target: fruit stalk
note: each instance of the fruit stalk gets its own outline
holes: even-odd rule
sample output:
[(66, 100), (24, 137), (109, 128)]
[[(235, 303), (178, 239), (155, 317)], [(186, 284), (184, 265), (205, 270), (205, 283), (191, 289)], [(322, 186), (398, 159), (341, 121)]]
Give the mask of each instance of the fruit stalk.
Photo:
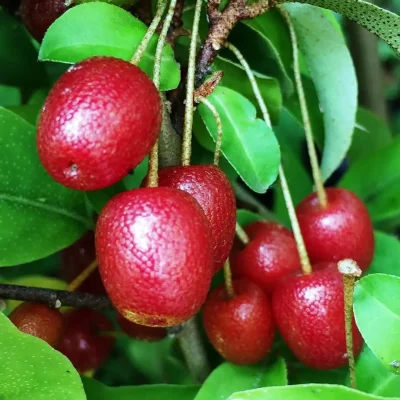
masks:
[(73, 281), (69, 283), (68, 287), (65, 289), (72, 292), (79, 288), (83, 283), (97, 268), (97, 262), (95, 259), (91, 264), (82, 271)]
[(239, 223), (236, 223), (236, 234), (240, 241), (245, 245), (247, 245), (249, 242), (249, 238), (247, 234), (244, 229), (243, 229)]
[(235, 294), (232, 281), (232, 273), (231, 271), (229, 259), (228, 258), (224, 264), (224, 278), (226, 290), (228, 297), (231, 299), (235, 297)]

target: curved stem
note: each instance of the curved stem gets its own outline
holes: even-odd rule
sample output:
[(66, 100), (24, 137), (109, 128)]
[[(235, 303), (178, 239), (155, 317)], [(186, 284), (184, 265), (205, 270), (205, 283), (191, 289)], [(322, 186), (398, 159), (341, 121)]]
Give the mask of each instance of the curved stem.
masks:
[(88, 277), (96, 270), (98, 266), (97, 264), (97, 260), (95, 260), (87, 267), (71, 282), (69, 284), (66, 289), (66, 290), (70, 291), (74, 291), (79, 288)]
[(202, 4), (202, 0), (196, 0), (194, 19), (193, 23), (189, 54), (188, 74), (187, 75), (185, 113), (183, 137), (182, 150), (182, 165), (185, 166), (190, 165), (193, 118), (194, 106), (194, 97), (195, 73), (197, 38)]
[(146, 50), (149, 43), (158, 26), (166, 7), (167, 0), (159, 0), (157, 10), (155, 15), (148, 29), (136, 51), (133, 56), (130, 62), (135, 65), (138, 65), (143, 55)]
[(247, 245), (249, 242), (249, 238), (247, 234), (243, 228), (242, 228), (238, 222), (236, 222), (236, 234), (240, 241), (245, 245)]
[(195, 101), (199, 103), (201, 103), (208, 107), (208, 108), (213, 115), (214, 116), (217, 128), (217, 137), (215, 149), (214, 154), (214, 165), (218, 166), (221, 152), (222, 141), (223, 133), (222, 122), (219, 114), (217, 110), (213, 104), (208, 100), (205, 98), (201, 96), (196, 96)]
[(322, 208), (326, 208), (328, 203), (327, 201), (327, 197), (323, 182), (316, 151), (310, 119), (304, 90), (301, 77), (299, 61), (298, 43), (296, 33), (289, 14), (287, 12), (283, 7), (278, 7), (282, 15), (286, 21), (289, 29), (293, 51), (293, 64), (296, 88), (297, 89), (302, 117), (304, 126), (307, 145), (309, 155), (313, 178), (319, 203)]
[(223, 268), (224, 270), (224, 278), (226, 290), (229, 299), (231, 299), (235, 297), (234, 287), (233, 289), (233, 287), (232, 276), (229, 259), (227, 259), (225, 263)]

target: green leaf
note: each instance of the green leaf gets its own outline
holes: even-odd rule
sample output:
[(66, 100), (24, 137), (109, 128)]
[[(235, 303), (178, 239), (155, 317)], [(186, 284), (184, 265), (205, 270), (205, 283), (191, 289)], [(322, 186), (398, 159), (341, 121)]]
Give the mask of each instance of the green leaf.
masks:
[(266, 219), (261, 216), (260, 215), (245, 209), (238, 209), (236, 215), (237, 213), (237, 222), (243, 227), (244, 227), (254, 222), (261, 221), (265, 221)]
[(36, 126), (38, 117), (41, 110), (42, 106), (41, 104), (23, 104), (25, 105), (11, 106), (5, 107), (9, 110), (16, 114), (17, 114), (30, 124), (34, 126)]
[(57, 183), (49, 176), (40, 163), (36, 150), (35, 128), (18, 116), (10, 111), (0, 108), (0, 146), (3, 150), (0, 160), (0, 216), (2, 231), (0, 238), (0, 266), (7, 266), (25, 263), (47, 256), (75, 242), (92, 223), (87, 217), (83, 192), (73, 191), (64, 187)]
[(322, 10), (312, 6), (295, 4), (287, 4), (286, 7), (290, 15), (298, 37), (299, 46), (307, 64), (318, 94), (321, 106), (324, 112), (325, 140), (321, 164), (322, 175), (325, 180), (330, 176), (343, 160), (350, 146), (355, 123), (355, 119), (357, 108), (357, 81), (353, 63), (343, 36)]
[[(256, 110), (251, 102), (238, 93), (225, 87), (220, 86), (207, 98), (217, 110), (221, 118), (223, 129), (222, 152), (244, 181), (254, 192), (264, 193), (276, 179), (280, 161), (279, 145), (272, 130), (261, 120), (256, 118)], [(216, 140), (216, 123), (214, 117), (206, 106), (202, 104), (197, 109), (214, 141)]]
[(285, 363), (283, 359), (279, 358), (272, 366), (268, 367), (264, 365), (244, 366), (240, 366), (225, 362), (215, 369), (207, 379), (196, 396), (194, 400), (205, 400), (226, 399), (232, 394), (238, 391), (253, 389), (266, 386), (274, 386), (287, 385), (287, 372)]
[(2, 9), (0, 9), (0, 84), (11, 85), (9, 86), (39, 87), (46, 83), (47, 79), (43, 65), (37, 62), (37, 52), (23, 26), (18, 20), (8, 14)]
[[(241, 94), (252, 102), (257, 107), (257, 111), (261, 114), (253, 89), (245, 71), (240, 64), (235, 63), (228, 59), (219, 57), (214, 61), (212, 71), (223, 71), (224, 75), (221, 81), (221, 85), (234, 90)], [(253, 71), (262, 96), (268, 109), (273, 124), (278, 122), (282, 106), (282, 97), (278, 81), (274, 78), (268, 77), (262, 74)]]
[(367, 346), (364, 347), (356, 362), (356, 379), (357, 389), (361, 391), (385, 397), (393, 397), (400, 396), (400, 377), (392, 373), (386, 369)]
[(11, 86), (1, 85), (0, 86), (0, 106), (6, 107), (9, 106), (17, 106), (17, 105), (21, 104), (21, 93), (19, 89), (19, 88)]
[(287, 1), (294, 1), (302, 3), (306, 3), (323, 8), (327, 8), (343, 15), (356, 22), (388, 43), (396, 53), (398, 55), (400, 55), (400, 37), (398, 34), (398, 29), (400, 22), (400, 17), (392, 12), (385, 10), (370, 3), (362, 0), (284, 0)]
[(87, 400), (131, 400), (135, 399), (140, 400), (192, 400), (196, 394), (199, 388), (197, 385), (186, 386), (161, 384), (155, 385), (146, 385), (117, 387), (109, 387), (93, 379), (83, 378), (83, 382), (87, 398)]
[(131, 6), (135, 4), (137, 0), (75, 0), (76, 4), (81, 4), (96, 1), (100, 1), (104, 2), (118, 6)]
[(0, 313), (0, 354), (0, 363), (2, 370), (0, 377), (0, 399), (5, 400), (46, 400), (85, 400), (86, 398), (79, 375), (67, 358), (55, 350), (42, 340), (30, 335), (22, 333), (15, 327), (7, 317)]
[(374, 231), (375, 240), (375, 244), (374, 257), (371, 265), (367, 271), (368, 274), (377, 273), (382, 273), (400, 276), (400, 244), (399, 240), (395, 237), (379, 231)]
[(400, 325), (400, 278), (394, 276), (382, 274), (372, 274), (363, 278), (357, 283), (354, 293), (354, 308), (356, 323), (367, 345), (387, 369), (396, 374), (400, 374), (400, 343), (399, 339)]
[[(127, 60), (131, 58), (147, 30), (146, 25), (126, 11), (116, 6), (101, 2), (93, 2), (76, 6), (70, 9), (54, 22), (47, 31), (42, 43), (39, 54), (39, 59), (43, 61), (55, 61), (67, 63), (75, 63), (87, 58), (95, 56), (111, 56)], [(171, 45), (166, 45), (163, 52), (160, 90), (171, 90), (178, 86), (180, 78), (180, 69), (173, 56)], [(158, 35), (154, 35), (139, 65), (149, 76), (153, 77), (154, 56), (157, 43)]]
[(276, 387), (257, 389), (245, 392), (236, 393), (228, 398), (227, 400), (315, 400), (381, 400), (386, 398), (365, 393), (338, 385), (308, 384), (302, 385), (294, 385), (282, 387)]
[(108, 201), (116, 195), (126, 190), (126, 189), (122, 181), (120, 181), (115, 184), (104, 189), (94, 191), (86, 192), (87, 199), (93, 208), (96, 213), (100, 213), (103, 208)]

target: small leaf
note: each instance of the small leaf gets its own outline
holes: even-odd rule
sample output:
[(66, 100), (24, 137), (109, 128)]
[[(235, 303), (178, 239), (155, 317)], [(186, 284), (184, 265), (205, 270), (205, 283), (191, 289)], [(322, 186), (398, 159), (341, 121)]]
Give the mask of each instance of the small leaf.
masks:
[[(382, 400), (386, 398), (365, 393), (338, 385), (310, 384), (305, 384), (303, 385), (294, 385), (282, 387), (275, 387), (258, 389), (236, 393), (229, 397), (227, 400), (312, 400), (339, 400)], [(399, 400), (399, 398), (394, 399)]]
[[(251, 102), (238, 93), (225, 87), (220, 86), (207, 98), (216, 108), (221, 118), (223, 129), (222, 152), (226, 158), (249, 187), (257, 193), (264, 193), (276, 179), (280, 161), (279, 145), (272, 130), (261, 120), (256, 118), (256, 111)], [(205, 105), (201, 104), (198, 110), (211, 136), (216, 140), (216, 125), (214, 117)]]
[(307, 64), (318, 94), (319, 99), (324, 113), (325, 139), (321, 165), (322, 174), (325, 181), (341, 163), (350, 146), (354, 129), (357, 106), (357, 81), (352, 60), (343, 36), (322, 10), (312, 6), (295, 4), (287, 4), (286, 7), (290, 15), (298, 37), (299, 46)]
[(400, 374), (400, 343), (399, 339), (400, 325), (400, 278), (394, 276), (382, 274), (372, 274), (363, 278), (357, 283), (354, 293), (354, 308), (356, 323), (366, 343), (375, 355), (387, 369), (396, 374)]
[(207, 379), (201, 388), (194, 400), (205, 400), (226, 399), (232, 394), (238, 391), (253, 389), (265, 386), (274, 386), (287, 385), (287, 372), (285, 363), (283, 359), (279, 358), (272, 366), (268, 367), (264, 365), (244, 366), (240, 366), (225, 362), (215, 369)]
[(237, 212), (237, 222), (243, 227), (244, 227), (254, 222), (261, 221), (265, 221), (266, 219), (261, 216), (260, 215), (245, 209), (238, 209)]
[[(127, 60), (131, 58), (147, 30), (147, 26), (128, 12), (116, 6), (101, 2), (93, 2), (76, 6), (70, 9), (54, 22), (47, 31), (42, 43), (39, 54), (39, 59), (43, 61), (55, 61), (67, 63), (75, 63), (87, 58), (95, 56), (111, 56)], [(180, 71), (179, 66), (174, 59), (171, 45), (166, 45), (163, 52), (160, 90), (171, 90), (178, 86), (180, 78)], [(149, 76), (153, 77), (154, 56), (157, 43), (158, 35), (154, 35), (139, 65)]]
[(21, 102), (21, 94), (20, 90), (16, 87), (10, 86), (0, 85), (0, 106), (4, 107), (13, 106), (17, 106), (22, 103)]
[(367, 346), (364, 346), (363, 350), (357, 359), (355, 373), (356, 371), (356, 379), (357, 389), (364, 392), (386, 397), (395, 397), (400, 395), (400, 377), (392, 373), (386, 369)]
[(35, 128), (18, 116), (10, 111), (0, 108), (0, 146), (3, 150), (0, 160), (0, 218), (2, 229), (0, 237), (0, 266), (10, 266), (30, 262), (47, 256), (75, 242), (91, 224), (91, 220), (87, 216), (84, 193), (70, 190), (57, 183), (49, 176), (40, 163), (36, 149)]
[(186, 386), (161, 384), (155, 385), (147, 385), (115, 387), (109, 387), (93, 379), (83, 378), (83, 382), (86, 394), (88, 400), (131, 400), (135, 399), (139, 400), (193, 400), (199, 388), (197, 385)]
[(356, 22), (388, 43), (396, 53), (396, 54), (400, 56), (400, 37), (399, 35), (400, 17), (392, 12), (385, 10), (370, 3), (362, 0), (285, 0), (288, 1), (294, 1), (302, 3), (306, 3), (320, 7), (327, 8), (343, 15)]
[(67, 358), (55, 350), (42, 340), (30, 335), (22, 333), (15, 327), (7, 317), (0, 313), (0, 364), (2, 368), (0, 376), (0, 398), (6, 400), (72, 400), (85, 400), (86, 398), (79, 375)]

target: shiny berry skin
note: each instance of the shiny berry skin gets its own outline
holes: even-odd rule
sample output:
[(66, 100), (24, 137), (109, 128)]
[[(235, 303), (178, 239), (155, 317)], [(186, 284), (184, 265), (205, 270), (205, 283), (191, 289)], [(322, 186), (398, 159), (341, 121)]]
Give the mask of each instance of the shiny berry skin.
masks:
[(39, 156), (48, 173), (58, 182), (73, 189), (90, 191), (104, 188), (115, 183), (125, 176), (131, 169), (136, 167), (150, 151), (159, 134), (161, 119), (161, 103), (159, 93), (152, 82), (143, 71), (128, 62), (110, 57), (93, 57), (77, 64), (64, 73), (54, 86), (46, 100), (38, 122), (37, 145)]
[[(80, 239), (70, 246), (61, 251), (61, 276), (66, 282), (70, 283), (85, 269), (96, 259), (95, 248), (95, 236), (93, 231), (87, 231)], [(78, 292), (83, 292), (97, 294), (105, 294), (105, 289), (100, 277), (98, 269), (93, 272), (90, 275), (76, 290)]]
[(57, 346), (63, 333), (64, 323), (63, 316), (59, 310), (51, 308), (46, 305), (42, 304), (23, 302), (10, 313), (9, 318), (18, 329), (23, 332), (39, 338), (43, 340), (53, 347)]
[(116, 338), (110, 336), (100, 335), (99, 333), (113, 330), (113, 324), (102, 314), (94, 310), (86, 309), (75, 309), (69, 312), (65, 316), (65, 333), (57, 349), (68, 358), (77, 370), (81, 373), (98, 368), (104, 363), (111, 353)]
[(21, 0), (20, 13), (22, 21), (26, 28), (37, 41), (41, 42), (47, 30), (52, 23), (67, 10), (72, 3), (70, 0)]
[[(299, 360), (308, 367), (322, 370), (338, 368), (348, 363), (346, 348), (344, 314), (343, 276), (338, 272), (336, 263), (322, 263), (313, 266), (313, 272), (309, 275), (299, 275), (291, 277), (280, 284), (273, 294), (273, 309), (276, 323), (285, 342)], [(354, 352), (356, 356), (360, 353), (362, 345), (362, 337), (353, 320), (353, 330)]]
[(142, 325), (137, 324), (128, 320), (124, 318), (119, 314), (117, 314), (117, 321), (122, 330), (128, 335), (135, 339), (146, 341), (159, 341), (167, 336), (167, 332), (165, 328), (160, 328), (150, 327)]
[(202, 208), (208, 220), (210, 226), (213, 244), (215, 264), (214, 272), (217, 272), (222, 266), (228, 257), (232, 246), (235, 233), (236, 217), (236, 205), (235, 196), (230, 182), (225, 174), (216, 165), (194, 165), (182, 167), (171, 167), (159, 170), (159, 186), (171, 187), (185, 191), (194, 197), (198, 202)]
[(141, 188), (121, 193), (108, 202), (99, 216), (96, 231), (96, 247), (100, 273), (107, 292), (114, 306), (123, 317), (138, 324), (156, 327), (165, 327), (177, 325), (187, 320), (197, 312), (205, 301), (210, 285), (213, 267), (213, 259), (209, 228), (205, 215), (194, 198), (185, 192), (171, 188), (160, 187), (156, 188)]
[(343, 259), (352, 259), (356, 261), (361, 269), (365, 271), (369, 266), (372, 260), (374, 252), (374, 238), (372, 222), (364, 203), (354, 194), (348, 190), (340, 188), (327, 188), (326, 192), (328, 200), (327, 208), (321, 208), (315, 192), (308, 196), (297, 206), (296, 211), (306, 247), (312, 263), (329, 262), (333, 261), (337, 262)]
[(224, 286), (217, 287), (210, 293), (203, 308), (203, 321), (205, 330), (211, 343), (221, 356), (232, 363), (246, 365), (257, 363), (265, 357), (271, 348), (273, 343), (275, 327), (270, 300), (260, 287), (249, 281), (241, 279), (233, 282), (235, 297), (229, 299)]
[(233, 277), (243, 277), (255, 283), (265, 291), (270, 293), (280, 280), (286, 276), (300, 269), (300, 261), (296, 245), (293, 234), (287, 229), (281, 225), (274, 222), (265, 222), (257, 221), (245, 227), (245, 230), (249, 237), (250, 241), (245, 247), (236, 245), (230, 258)]

